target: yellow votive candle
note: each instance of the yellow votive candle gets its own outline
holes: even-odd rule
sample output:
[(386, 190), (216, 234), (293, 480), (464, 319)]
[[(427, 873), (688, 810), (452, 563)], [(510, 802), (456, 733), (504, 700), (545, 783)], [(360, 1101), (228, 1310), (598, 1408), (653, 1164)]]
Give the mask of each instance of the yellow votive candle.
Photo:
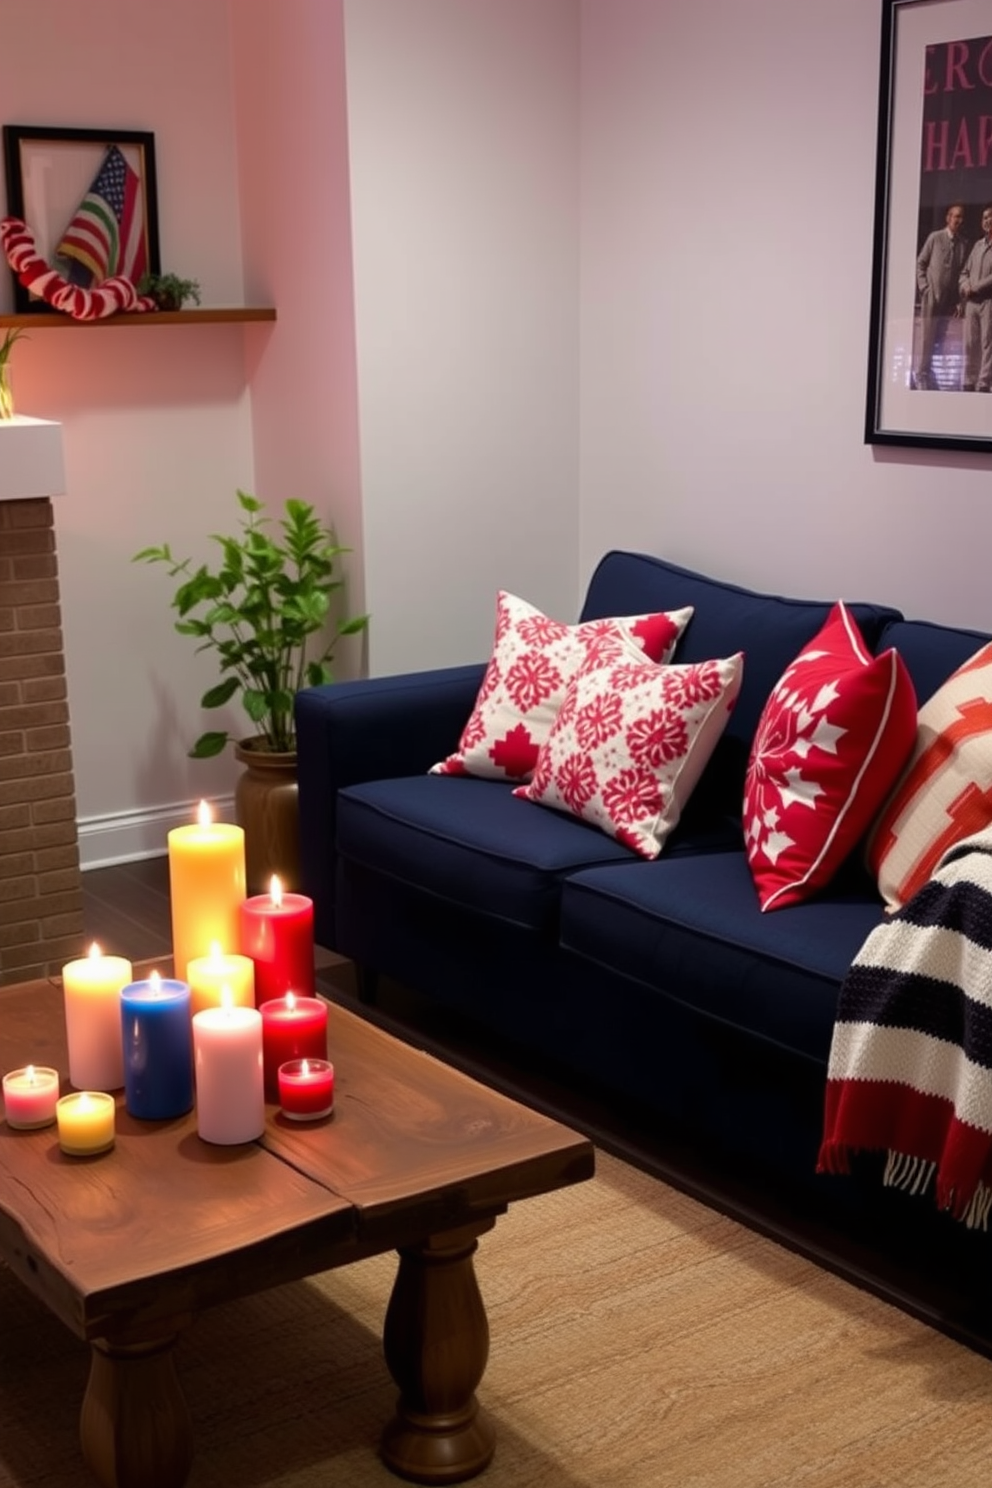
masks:
[(207, 1008), (223, 1006), (225, 1000), (222, 995), (226, 987), (230, 992), (232, 1006), (255, 1007), (254, 962), (249, 956), (238, 954), (224, 954), (215, 942), (208, 956), (192, 958), (188, 963), (186, 979), (191, 989), (190, 1016)]
[(168, 845), (174, 972), (176, 979), (188, 981), (188, 962), (208, 955), (214, 942), (226, 953), (239, 946), (241, 905), (246, 893), (244, 831), (236, 825), (212, 822), (207, 804), (201, 801), (197, 823), (169, 830)]
[(55, 1106), (60, 1149), (70, 1156), (93, 1156), (113, 1148), (115, 1137), (115, 1103), (112, 1096), (102, 1092), (82, 1091), (61, 1097)]

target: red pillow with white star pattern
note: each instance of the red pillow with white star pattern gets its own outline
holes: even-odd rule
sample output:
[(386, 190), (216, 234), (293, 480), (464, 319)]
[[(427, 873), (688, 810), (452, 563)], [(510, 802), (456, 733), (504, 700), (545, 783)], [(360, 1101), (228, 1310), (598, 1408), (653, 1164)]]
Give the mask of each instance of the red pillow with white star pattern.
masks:
[(456, 751), (431, 769), (430, 773), (466, 775), (510, 781), (529, 781), (570, 682), (581, 666), (622, 636), (632, 636), (641, 656), (656, 662), (667, 662), (693, 613), (692, 606), (669, 612), (597, 619), (571, 626), (551, 619), (525, 601), (504, 591), (499, 591), (494, 648), (471, 715), (463, 731)]
[(777, 909), (806, 900), (826, 885), (873, 821), (914, 746), (917, 724), (917, 704), (912, 679), (897, 652), (891, 648), (876, 658), (867, 650), (857, 624), (843, 602), (837, 602), (819, 633), (786, 669), (765, 705), (752, 745), (745, 783), (744, 824), (747, 855), (762, 910)]
[(645, 858), (655, 859), (675, 825), (727, 722), (738, 695), (743, 671), (743, 654), (694, 664), (660, 666), (639, 655), (628, 639), (620, 638), (610, 649), (610, 654), (587, 662), (573, 680), (539, 757), (531, 783), (517, 788), (513, 795), (574, 815), (594, 825)]

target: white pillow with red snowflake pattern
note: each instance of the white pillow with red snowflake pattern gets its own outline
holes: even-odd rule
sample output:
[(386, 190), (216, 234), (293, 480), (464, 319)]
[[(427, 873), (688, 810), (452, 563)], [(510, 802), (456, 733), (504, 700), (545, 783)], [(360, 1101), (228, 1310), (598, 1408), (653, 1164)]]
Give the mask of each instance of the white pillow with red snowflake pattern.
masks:
[(916, 739), (917, 707), (914, 687), (904, 663), (893, 648), (873, 658), (848, 607), (838, 601), (820, 631), (784, 672), (764, 707), (751, 748), (744, 793), (744, 825), (747, 856), (763, 912), (807, 900), (826, 885), (871, 824), (909, 756)]
[(532, 782), (515, 789), (514, 795), (573, 815), (593, 824), (646, 859), (656, 858), (679, 817), (729, 718), (739, 692), (743, 670), (743, 653), (691, 665), (659, 665), (650, 661), (622, 636), (608, 647), (609, 654), (587, 661), (573, 680), (538, 758)]
[(642, 656), (657, 662), (668, 662), (693, 612), (692, 606), (669, 612), (599, 619), (571, 625), (552, 620), (529, 603), (503, 590), (498, 595), (494, 648), (471, 715), (463, 731), (456, 751), (430, 769), (429, 773), (466, 775), (510, 781), (529, 781), (569, 684), (581, 666), (619, 638), (632, 636)]

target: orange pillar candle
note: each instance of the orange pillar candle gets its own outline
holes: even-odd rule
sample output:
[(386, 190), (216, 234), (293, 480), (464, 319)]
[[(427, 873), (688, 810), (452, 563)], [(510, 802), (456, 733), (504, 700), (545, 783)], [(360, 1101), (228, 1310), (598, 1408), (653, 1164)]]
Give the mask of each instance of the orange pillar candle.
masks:
[(175, 978), (188, 981), (188, 961), (208, 955), (214, 942), (226, 953), (238, 949), (240, 925), (239, 909), (246, 893), (244, 830), (236, 825), (212, 822), (207, 804), (201, 801), (197, 823), (172, 829), (168, 834), (168, 848), (174, 969)]

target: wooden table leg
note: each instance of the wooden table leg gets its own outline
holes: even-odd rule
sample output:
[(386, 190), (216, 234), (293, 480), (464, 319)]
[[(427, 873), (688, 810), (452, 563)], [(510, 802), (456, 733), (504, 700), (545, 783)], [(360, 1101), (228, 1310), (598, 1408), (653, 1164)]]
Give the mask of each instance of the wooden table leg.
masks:
[(448, 1484), (460, 1482), (481, 1472), (493, 1457), (496, 1434), (487, 1416), (479, 1407), (474, 1393), (488, 1360), (489, 1326), (472, 1262), (478, 1236), (496, 1223), (491, 1219), (433, 1236), (418, 1245), (401, 1248), (399, 1268), (385, 1318), (384, 1347), (387, 1366), (400, 1391), (396, 1414), (383, 1435), (381, 1450), (386, 1465), (398, 1475), (419, 1483)]
[(179, 1329), (174, 1328), (166, 1334), (144, 1341), (95, 1340), (92, 1345), (90, 1373), (81, 1411), (80, 1434), (83, 1458), (104, 1488), (182, 1488), (189, 1475), (194, 1451), (189, 1411), (176, 1373), (173, 1349)]

